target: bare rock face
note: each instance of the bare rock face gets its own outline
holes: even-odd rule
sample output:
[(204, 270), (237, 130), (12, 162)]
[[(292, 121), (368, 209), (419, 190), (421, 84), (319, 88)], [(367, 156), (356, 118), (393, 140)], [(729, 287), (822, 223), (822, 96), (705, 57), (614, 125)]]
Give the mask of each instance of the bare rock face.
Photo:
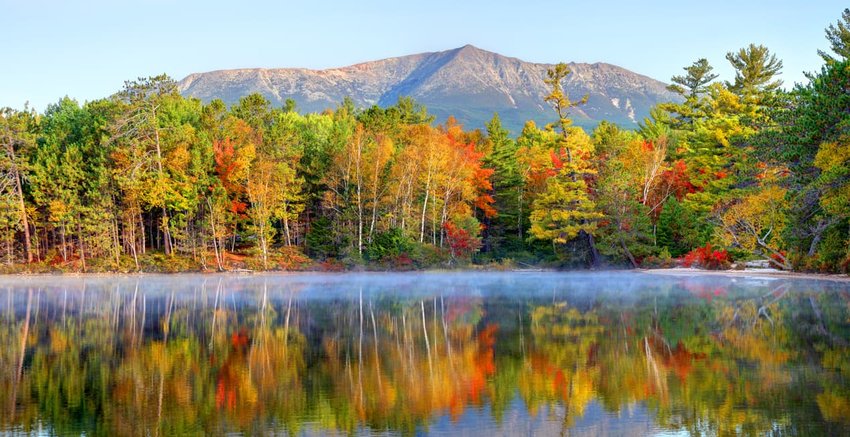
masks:
[[(553, 121), (553, 111), (542, 101), (549, 90), (543, 80), (551, 64), (530, 63), (467, 45), (460, 48), (439, 52), (418, 54), (363, 63), (341, 68), (318, 70), (293, 68), (224, 70), (191, 74), (179, 82), (179, 89), (184, 95), (198, 98), (205, 102), (218, 98), (231, 105), (242, 97), (255, 92), (263, 95), (275, 105), (282, 105), (288, 97), (293, 99), (301, 112), (319, 112), (336, 106), (346, 97), (350, 97), (358, 107), (393, 105), (400, 96), (409, 96), (423, 104), (441, 121), (453, 114), (466, 128), (481, 128), (497, 112), (508, 129), (518, 134), (526, 120), (533, 120), (540, 125)], [(637, 122), (648, 116), (650, 108), (657, 103), (677, 100), (677, 96), (667, 90), (664, 83), (610, 64), (569, 63), (571, 73), (564, 82), (565, 90), (574, 101), (588, 94), (588, 103), (572, 110), (571, 115), (577, 125), (591, 127), (604, 119), (627, 127), (635, 127)]]

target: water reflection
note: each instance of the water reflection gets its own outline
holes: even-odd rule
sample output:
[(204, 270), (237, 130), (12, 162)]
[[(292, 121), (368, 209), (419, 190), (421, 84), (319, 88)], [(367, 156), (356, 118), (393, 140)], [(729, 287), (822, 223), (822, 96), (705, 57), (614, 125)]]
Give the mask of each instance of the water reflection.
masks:
[(0, 306), (0, 431), (117, 435), (219, 434), (223, 432), (313, 434), (389, 433), (618, 434), (682, 431), (698, 434), (847, 434), (850, 430), (850, 289), (843, 283), (794, 280), (761, 280), (711, 276), (688, 278), (635, 274), (543, 274), (391, 274), (260, 276), (240, 277), (4, 278)]

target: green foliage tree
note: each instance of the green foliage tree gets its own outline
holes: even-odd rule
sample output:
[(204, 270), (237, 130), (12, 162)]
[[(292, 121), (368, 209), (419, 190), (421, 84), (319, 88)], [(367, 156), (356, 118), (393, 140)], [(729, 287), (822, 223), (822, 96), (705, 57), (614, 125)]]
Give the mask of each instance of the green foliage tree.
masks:
[(656, 225), (656, 243), (658, 247), (667, 248), (672, 257), (678, 257), (683, 255), (693, 248), (703, 246), (707, 238), (706, 224), (699, 222), (691, 211), (683, 207), (681, 203), (674, 197), (670, 197), (663, 206)]
[[(775, 133), (765, 132), (757, 144), (759, 155), (773, 166), (788, 169), (790, 175), (785, 183), (790, 190), (791, 219), (795, 226), (786, 226), (786, 234), (783, 238), (800, 264), (813, 268), (836, 269), (842, 260), (844, 249), (840, 239), (826, 237), (845, 227), (844, 216), (834, 214), (838, 210), (826, 211), (823, 206), (836, 207), (841, 203), (834, 203), (828, 199), (838, 200), (846, 180), (842, 174), (844, 166), (840, 157), (841, 146), (850, 132), (850, 121), (846, 109), (850, 103), (850, 95), (845, 91), (850, 84), (850, 64), (847, 60), (824, 65), (818, 74), (812, 75), (809, 85), (794, 88), (791, 107), (779, 115), (782, 129)], [(827, 247), (827, 242), (836, 247)], [(822, 199), (826, 193), (827, 200)]]
[(707, 91), (707, 86), (719, 76), (713, 72), (713, 68), (705, 58), (700, 58), (690, 66), (684, 68), (686, 75), (673, 76), (671, 79), (672, 84), (667, 88), (689, 99), (697, 99), (699, 96)]
[[(162, 233), (162, 242), (166, 254), (172, 254), (173, 244), (169, 219), (169, 206), (179, 202), (178, 193), (174, 191), (163, 162), (167, 150), (163, 138), (163, 106), (169, 100), (180, 99), (175, 82), (165, 74), (126, 82), (123, 90), (116, 96), (122, 105), (121, 119), (114, 126), (113, 137), (119, 148), (124, 149), (124, 156), (129, 160), (124, 163), (133, 174), (125, 173), (119, 177), (125, 191), (133, 192), (132, 197), (138, 197), (132, 209), (155, 208), (161, 210), (159, 228)], [(147, 171), (143, 174), (137, 170)]]
[(11, 214), (7, 215), (5, 222), (8, 242), (15, 229), (23, 229), (26, 261), (31, 263), (35, 258), (35, 250), (32, 245), (29, 214), (27, 210), (24, 191), (24, 186), (27, 169), (27, 162), (35, 141), (34, 131), (36, 127), (37, 121), (35, 114), (27, 110), (21, 111), (16, 111), (10, 108), (3, 108), (0, 112), (0, 146), (3, 154), (0, 158), (0, 186), (9, 198), (4, 203), (9, 204), (13, 202), (17, 217), (12, 219)]
[(837, 58), (827, 52), (822, 50), (818, 50), (818, 54), (828, 63), (850, 59), (850, 8), (845, 8), (840, 19), (834, 24), (829, 25), (825, 31), (827, 39), (830, 45), (830, 49), (837, 57)]
[(684, 102), (680, 103), (669, 102), (659, 106), (670, 113), (677, 114), (678, 120), (682, 123), (689, 125), (704, 115), (705, 109), (705, 102), (702, 98), (709, 90), (709, 85), (719, 76), (713, 72), (713, 68), (705, 58), (700, 58), (691, 65), (684, 68), (686, 74), (672, 77), (668, 90), (675, 92), (684, 98)]
[(493, 254), (497, 257), (505, 256), (509, 251), (523, 250), (523, 211), (522, 186), (523, 180), (517, 159), (518, 143), (509, 136), (509, 132), (503, 128), (498, 114), (495, 114), (487, 126), (487, 140), (491, 149), (484, 162), (487, 167), (494, 170), (492, 178), (492, 191), (495, 202), (494, 207), (500, 213), (495, 217), (485, 217), (481, 220), (485, 226), (484, 245), (484, 251), (495, 252), (498, 248), (503, 250)]
[(329, 258), (336, 258), (339, 254), (338, 250), (339, 246), (334, 234), (332, 221), (326, 217), (319, 217), (312, 222), (306, 236), (306, 244), (308, 252), (311, 256), (317, 259), (322, 260)]
[(728, 89), (740, 97), (744, 105), (751, 105), (756, 107), (769, 106), (773, 103), (772, 99), (773, 95), (782, 86), (782, 80), (775, 79), (781, 72), (783, 63), (764, 46), (752, 44), (735, 52), (727, 53), (726, 58), (735, 70), (735, 76), (734, 81), (725, 83)]

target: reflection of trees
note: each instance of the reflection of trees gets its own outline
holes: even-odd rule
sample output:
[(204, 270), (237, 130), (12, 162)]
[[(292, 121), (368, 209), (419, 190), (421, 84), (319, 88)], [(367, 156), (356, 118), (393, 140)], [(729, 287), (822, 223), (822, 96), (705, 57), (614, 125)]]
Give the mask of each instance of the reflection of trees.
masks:
[(540, 407), (549, 407), (551, 412), (553, 407), (563, 405), (564, 409), (562, 421), (565, 428), (570, 426), (576, 418), (582, 416), (586, 406), (593, 397), (593, 380), (597, 377), (598, 367), (597, 358), (600, 336), (605, 332), (595, 311), (581, 312), (562, 303), (532, 307), (530, 317), (531, 344), (523, 366), (524, 370), (519, 379), (519, 392), (534, 414)]
[(531, 415), (559, 421), (565, 430), (574, 425), (593, 401), (613, 413), (645, 405), (662, 428), (705, 434), (761, 434), (776, 431), (807, 434), (846, 433), (850, 414), (850, 293), (801, 290), (793, 284), (778, 287), (721, 285), (690, 281), (646, 291), (635, 289), (630, 299), (568, 294), (545, 297), (469, 297), (469, 293), (406, 296), (355, 289), (345, 298), (305, 299), (294, 289), (272, 289), (261, 280), (238, 289), (211, 278), (188, 289), (167, 288), (154, 291), (132, 283), (0, 294), (0, 344), (11, 345), (0, 349), (0, 429), (32, 430), (47, 423), (55, 433), (115, 435), (216, 434), (230, 431), (257, 434), (272, 430), (296, 434), (310, 429), (351, 434), (366, 428), (411, 433), (427, 430), (439, 415), (458, 421), (466, 412), (480, 413), (486, 406), (499, 423), (518, 395)]
[[(838, 422), (849, 406), (846, 374), (839, 379), (828, 377), (833, 384), (818, 396), (810, 392), (813, 374), (806, 363), (823, 351), (818, 341), (825, 346), (843, 345), (847, 334), (834, 332), (836, 317), (844, 317), (842, 326), (847, 326), (847, 303), (821, 302), (828, 297), (846, 300), (847, 293), (790, 293), (787, 285), (742, 295), (740, 290), (728, 287), (706, 286), (685, 282), (683, 293), (676, 291), (652, 295), (640, 304), (619, 309), (614, 306), (579, 311), (576, 307), (557, 303), (532, 307), (530, 327), (533, 339), (525, 372), (519, 382), (520, 392), (533, 412), (545, 405), (568, 425), (582, 414), (582, 406), (595, 397), (609, 411), (617, 411), (636, 402), (643, 402), (655, 412), (659, 426), (702, 434), (761, 434), (779, 430), (790, 432), (823, 432), (832, 428), (822, 418)], [(847, 349), (823, 353), (835, 367), (850, 369)], [(826, 318), (826, 311), (817, 308), (827, 308), (835, 314)]]
[(428, 299), (376, 303), (368, 300), (354, 302), (352, 306), (334, 306), (342, 322), (324, 335), (323, 349), (327, 358), (327, 373), (331, 378), (331, 389), (337, 396), (329, 399), (329, 407), (336, 419), (332, 425), (337, 429), (352, 431), (356, 425), (364, 425), (377, 429), (393, 429), (411, 433), (424, 426), (436, 415), (448, 414), (456, 420), (468, 405), (483, 405), (489, 379), (496, 371), (493, 349), (499, 327), (494, 324), (485, 325), (475, 333), (475, 323), (480, 317), (480, 300), (449, 301), (437, 296)]
[(201, 289), (189, 298), (177, 299), (174, 292), (147, 293), (134, 288), (123, 292), (117, 289), (73, 290), (69, 293), (53, 293), (45, 306), (37, 304), (49, 294), (36, 292), (22, 318), (6, 312), (0, 327), (0, 340), (26, 348), (26, 361), (20, 374), (17, 370), (22, 356), (18, 348), (0, 348), (0, 385), (2, 389), (0, 423), (5, 430), (12, 426), (27, 431), (48, 422), (54, 432), (117, 435), (151, 435), (218, 432), (222, 413), (232, 428), (251, 431), (253, 426), (274, 422), (287, 429), (296, 429), (306, 407), (300, 380), (304, 367), (304, 336), (281, 320), (290, 316), (289, 311), (268, 303), (267, 295), (259, 292), (258, 305), (224, 305), (229, 293), (219, 289), (219, 303), (215, 304), (215, 294)]

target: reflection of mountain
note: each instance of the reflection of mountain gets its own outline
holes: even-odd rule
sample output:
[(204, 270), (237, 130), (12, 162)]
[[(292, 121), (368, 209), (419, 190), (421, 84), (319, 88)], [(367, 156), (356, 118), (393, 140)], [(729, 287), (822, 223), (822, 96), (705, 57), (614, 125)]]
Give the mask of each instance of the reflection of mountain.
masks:
[(0, 301), (0, 341), (9, 346), (0, 350), (0, 431), (33, 429), (36, 423), (57, 434), (196, 434), (302, 432), (354, 434), (360, 431), (513, 434), (520, 432), (629, 435), (671, 431), (714, 434), (770, 432), (843, 435), (850, 431), (850, 346), (850, 291), (812, 283), (802, 287), (788, 282), (760, 283), (710, 277), (689, 279), (606, 273), (604, 282), (599, 275), (483, 275), (433, 274), (402, 276), (347, 275), (227, 278), (199, 277), (176, 283), (169, 277), (106, 279), (11, 279), (8, 293)]
[[(287, 98), (294, 99), (301, 111), (318, 112), (334, 107), (348, 96), (361, 108), (373, 105), (387, 106), (396, 103), (399, 96), (410, 96), (427, 106), (441, 121), (451, 114), (469, 128), (483, 127), (495, 111), (499, 113), (504, 125), (517, 133), (527, 119), (540, 123), (552, 121), (551, 111), (543, 102), (548, 89), (543, 80), (550, 65), (525, 62), (467, 45), (456, 49), (433, 53), (424, 53), (363, 63), (347, 67), (324, 70), (312, 70), (299, 68), (226, 70), (192, 74), (179, 82), (181, 93), (207, 101), (218, 98), (229, 104), (250, 93), (260, 93), (276, 105), (282, 105)], [(606, 119), (629, 127), (646, 117), (654, 104), (675, 99), (663, 83), (610, 64), (570, 63), (572, 73), (565, 82), (565, 90), (575, 99), (588, 94), (588, 104), (574, 110), (573, 116), (578, 124), (588, 126)]]

